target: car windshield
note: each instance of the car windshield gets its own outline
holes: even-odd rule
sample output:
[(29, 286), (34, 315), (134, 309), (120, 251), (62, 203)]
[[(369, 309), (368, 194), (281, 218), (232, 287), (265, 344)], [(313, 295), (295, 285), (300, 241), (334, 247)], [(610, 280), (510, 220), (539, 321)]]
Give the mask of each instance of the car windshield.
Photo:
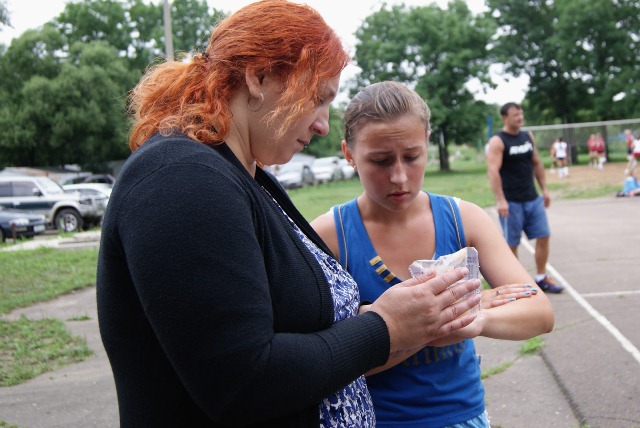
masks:
[(35, 178), (40, 187), (45, 190), (46, 194), (61, 194), (65, 193), (63, 189), (56, 183), (52, 180), (48, 178)]

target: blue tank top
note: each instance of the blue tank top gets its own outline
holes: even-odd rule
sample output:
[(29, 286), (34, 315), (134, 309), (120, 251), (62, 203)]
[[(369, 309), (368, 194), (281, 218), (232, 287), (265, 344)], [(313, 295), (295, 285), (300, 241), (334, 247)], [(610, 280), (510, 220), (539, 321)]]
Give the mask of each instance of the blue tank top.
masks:
[[(427, 428), (442, 427), (466, 421), (484, 412), (484, 389), (480, 379), (480, 368), (473, 341), (469, 339), (453, 345), (442, 347), (426, 347), (403, 362), (383, 372), (367, 377), (367, 383), (374, 405), (378, 427)], [(401, 281), (388, 270), (376, 252), (367, 234), (355, 199), (345, 204), (332, 207), (338, 236), (340, 263), (347, 268), (357, 283), (362, 300), (374, 301), (389, 287)], [(436, 252), (433, 258), (452, 253), (467, 245), (457, 204), (449, 197), (428, 193), (432, 209), (436, 238)]]

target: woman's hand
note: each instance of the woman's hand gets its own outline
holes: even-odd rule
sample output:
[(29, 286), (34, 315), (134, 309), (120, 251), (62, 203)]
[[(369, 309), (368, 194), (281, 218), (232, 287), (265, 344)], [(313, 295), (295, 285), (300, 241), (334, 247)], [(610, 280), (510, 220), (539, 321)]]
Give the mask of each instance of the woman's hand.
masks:
[(476, 279), (469, 280), (450, 286), (468, 275), (467, 267), (455, 269), (437, 277), (432, 274), (426, 274), (407, 280), (388, 289), (371, 305), (367, 309), (377, 312), (385, 321), (389, 330), (391, 345), (391, 355), (420, 347), (438, 338), (452, 333), (472, 323), (476, 317), (475, 313), (466, 312), (480, 302), (481, 294), (471, 293), (465, 300), (459, 300), (464, 296), (480, 286), (480, 282)]
[(485, 289), (481, 290), (482, 296), (482, 309), (488, 309), (503, 305), (518, 299), (529, 298), (533, 295), (537, 294), (538, 289), (533, 287), (529, 284), (509, 284), (489, 289)]
[(486, 323), (487, 319), (480, 313), (476, 317), (471, 324), (459, 329), (446, 336), (441, 337), (429, 343), (427, 345), (441, 347), (457, 343), (467, 339), (472, 339), (478, 336), (480, 336)]

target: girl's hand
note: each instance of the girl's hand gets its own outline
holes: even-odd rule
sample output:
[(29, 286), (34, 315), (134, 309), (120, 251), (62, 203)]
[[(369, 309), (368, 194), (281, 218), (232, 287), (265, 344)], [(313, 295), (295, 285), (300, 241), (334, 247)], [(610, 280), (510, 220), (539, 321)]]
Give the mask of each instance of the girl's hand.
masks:
[(507, 284), (494, 288), (481, 290), (482, 296), (481, 304), (483, 309), (488, 309), (506, 304), (515, 300), (524, 298), (528, 298), (538, 293), (538, 289), (529, 284)]

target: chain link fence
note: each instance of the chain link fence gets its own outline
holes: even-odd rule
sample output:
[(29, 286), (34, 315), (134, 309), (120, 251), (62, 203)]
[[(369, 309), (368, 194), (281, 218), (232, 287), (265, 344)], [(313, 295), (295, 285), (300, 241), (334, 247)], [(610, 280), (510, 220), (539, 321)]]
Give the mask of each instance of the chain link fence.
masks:
[(640, 118), (632, 119), (566, 124), (531, 126), (523, 127), (523, 130), (532, 131), (539, 151), (548, 152), (555, 139), (560, 138), (567, 142), (570, 148), (570, 159), (572, 164), (580, 163), (580, 157), (586, 159), (588, 155), (587, 142), (592, 134), (600, 134), (604, 139), (608, 159), (621, 160), (626, 159), (627, 151), (625, 130), (630, 128), (635, 138), (640, 138)]

